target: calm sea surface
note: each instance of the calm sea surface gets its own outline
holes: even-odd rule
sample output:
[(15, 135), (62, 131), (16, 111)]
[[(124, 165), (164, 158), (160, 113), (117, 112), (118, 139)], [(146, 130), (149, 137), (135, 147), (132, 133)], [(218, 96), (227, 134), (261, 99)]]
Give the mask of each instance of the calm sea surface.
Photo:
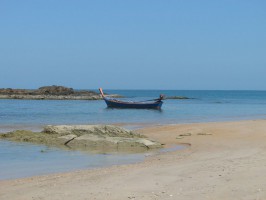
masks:
[(183, 123), (199, 122), (222, 121), (248, 119), (257, 119), (266, 118), (266, 91), (186, 91), (164, 90), (160, 91), (154, 90), (106, 90), (105, 93), (114, 93), (123, 95), (133, 100), (141, 100), (157, 98), (160, 94), (164, 94), (168, 96), (186, 96), (194, 99), (184, 100), (165, 100), (161, 111), (153, 110), (137, 110), (107, 109), (104, 101), (100, 101), (54, 100), (0, 100), (0, 130), (21, 126), (28, 128), (33, 128), (48, 124), (90, 124), (101, 123), (105, 124), (118, 123), (153, 123), (160, 124)]
[[(0, 132), (4, 132), (16, 129), (23, 129), (40, 130), (43, 125), (50, 124), (102, 124), (123, 123), (135, 125), (138, 124), (162, 124), (185, 123), (240, 120), (251, 119), (266, 119), (266, 91), (201, 91), (169, 90), (105, 90), (106, 93), (120, 94), (131, 100), (143, 100), (156, 98), (161, 94), (169, 96), (185, 96), (193, 99), (185, 100), (165, 100), (161, 111), (154, 110), (116, 109), (107, 109), (104, 101), (50, 100), (0, 100)], [(0, 151), (1, 155), (0, 168), (5, 170), (0, 170), (0, 179), (23, 177), (31, 175), (76, 169), (95, 167), (132, 162), (143, 159), (144, 155), (91, 155), (78, 152), (69, 152), (51, 148), (42, 151), (48, 147), (0, 141)], [(26, 170), (30, 166), (35, 166), (33, 170)]]

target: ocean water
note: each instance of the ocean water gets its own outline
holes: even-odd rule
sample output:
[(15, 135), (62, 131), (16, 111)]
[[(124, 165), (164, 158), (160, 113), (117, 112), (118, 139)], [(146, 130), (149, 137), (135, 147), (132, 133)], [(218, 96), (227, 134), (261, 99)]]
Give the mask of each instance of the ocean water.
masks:
[[(103, 124), (124, 123), (131, 128), (154, 124), (192, 123), (199, 122), (228, 121), (235, 120), (258, 119), (266, 119), (266, 91), (203, 91), (169, 90), (105, 90), (106, 93), (118, 94), (122, 95), (131, 100), (143, 100), (156, 98), (161, 94), (168, 96), (185, 96), (191, 98), (187, 100), (165, 100), (161, 110), (113, 109), (106, 108), (105, 102), (101, 100), (93, 101), (61, 100), (0, 100), (0, 132), (5, 132), (17, 129), (41, 130), (43, 125), (52, 124)], [(115, 154), (101, 154), (97, 155), (82, 152), (64, 151), (59, 149), (46, 147), (40, 145), (22, 144), (4, 141), (0, 141), (0, 154), (1, 158), (0, 163), (0, 179), (5, 179), (23, 177), (57, 172), (88, 168), (101, 167), (112, 165), (141, 161), (146, 156), (143, 154), (127, 154), (123, 155)]]
[(266, 91), (200, 91), (156, 90), (106, 90), (105, 93), (114, 93), (123, 95), (132, 100), (141, 100), (157, 98), (160, 94), (164, 94), (168, 96), (185, 96), (193, 99), (185, 100), (165, 100), (161, 111), (156, 110), (116, 109), (110, 109), (106, 108), (105, 102), (101, 100), (93, 101), (61, 100), (0, 100), (0, 130), (6, 130), (13, 127), (17, 127), (36, 128), (48, 124), (100, 124), (127, 123), (131, 124), (138, 123), (166, 124), (220, 121), (251, 119), (266, 119)]

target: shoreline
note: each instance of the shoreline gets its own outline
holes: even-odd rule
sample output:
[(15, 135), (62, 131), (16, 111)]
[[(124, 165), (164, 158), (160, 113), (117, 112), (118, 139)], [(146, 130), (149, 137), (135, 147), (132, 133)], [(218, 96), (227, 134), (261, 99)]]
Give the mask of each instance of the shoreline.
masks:
[(11, 180), (0, 181), (0, 195), (1, 199), (58, 199), (62, 198), (67, 199), (167, 199), (241, 199), (264, 199), (266, 196), (265, 184), (266, 182), (262, 176), (266, 171), (265, 167), (266, 163), (265, 156), (266, 156), (264, 140), (266, 135), (266, 120), (255, 119), (257, 120), (251, 120), (223, 122), (215, 122), (184, 124), (164, 125), (139, 129), (140, 133), (145, 135), (169, 146), (177, 144), (191, 144), (189, 148), (172, 152), (161, 153), (157, 155), (147, 157), (143, 162), (134, 164), (108, 167), (104, 168), (63, 173)]
[(171, 123), (167, 123), (147, 122), (126, 122), (120, 123), (116, 122), (107, 124), (102, 122), (96, 123), (69, 123), (53, 124), (49, 123), (45, 124), (7, 124), (9, 125), (4, 124), (0, 124), (0, 134), (18, 130), (26, 130), (33, 131), (37, 132), (43, 130), (44, 126), (51, 125), (112, 125), (124, 128), (132, 131), (136, 131), (148, 128), (155, 127), (169, 126), (184, 125), (204, 124), (219, 123), (239, 122), (250, 121), (256, 121), (265, 120), (266, 122), (266, 118), (261, 118), (257, 117), (259, 118), (249, 118), (245, 119), (241, 118), (235, 119), (223, 119), (211, 121), (202, 121), (189, 122)]

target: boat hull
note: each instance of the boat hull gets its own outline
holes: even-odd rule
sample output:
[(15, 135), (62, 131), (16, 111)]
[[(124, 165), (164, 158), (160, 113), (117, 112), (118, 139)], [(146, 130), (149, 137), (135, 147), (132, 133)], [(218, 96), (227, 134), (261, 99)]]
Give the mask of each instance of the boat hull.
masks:
[(133, 103), (129, 102), (116, 101), (105, 99), (104, 99), (108, 107), (113, 108), (125, 108), (142, 109), (161, 109), (161, 107), (163, 103), (164, 102), (160, 101), (149, 103), (131, 102)]

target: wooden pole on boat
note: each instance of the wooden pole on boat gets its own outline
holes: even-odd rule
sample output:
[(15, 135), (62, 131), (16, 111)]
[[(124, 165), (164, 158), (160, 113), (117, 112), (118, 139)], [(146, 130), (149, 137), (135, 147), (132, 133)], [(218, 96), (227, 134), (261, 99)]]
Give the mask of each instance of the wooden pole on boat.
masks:
[(99, 88), (100, 93), (103, 98), (104, 98), (104, 94), (102, 88)]

